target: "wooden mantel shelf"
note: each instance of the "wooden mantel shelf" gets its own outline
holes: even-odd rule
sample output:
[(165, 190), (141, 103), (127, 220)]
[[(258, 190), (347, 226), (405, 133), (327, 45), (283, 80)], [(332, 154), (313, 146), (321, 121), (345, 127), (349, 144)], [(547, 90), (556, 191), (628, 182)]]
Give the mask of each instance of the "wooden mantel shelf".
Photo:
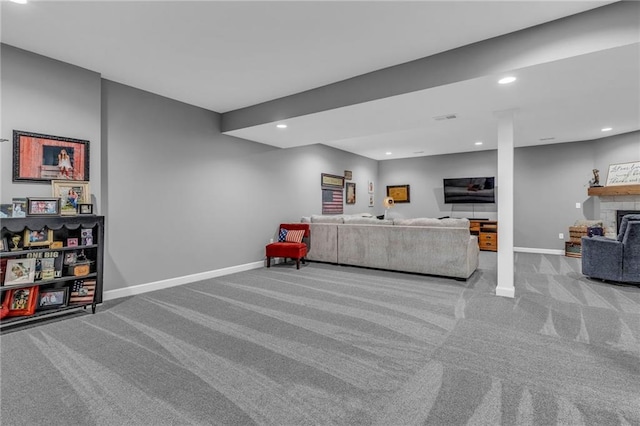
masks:
[(592, 187), (588, 188), (588, 196), (609, 196), (632, 195), (640, 195), (640, 184), (635, 184), (633, 185), (622, 185), (612, 186)]

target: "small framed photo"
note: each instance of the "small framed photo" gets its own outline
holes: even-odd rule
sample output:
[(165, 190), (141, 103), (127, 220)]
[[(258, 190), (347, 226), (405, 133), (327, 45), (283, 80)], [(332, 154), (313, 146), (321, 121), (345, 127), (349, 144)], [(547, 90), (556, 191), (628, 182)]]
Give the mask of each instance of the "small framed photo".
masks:
[(89, 228), (84, 228), (82, 229), (81, 230), (81, 241), (82, 245), (93, 245), (93, 230)]
[(68, 287), (59, 288), (40, 290), (37, 306), (37, 310), (55, 309), (67, 306), (68, 302)]
[(345, 170), (344, 173), (344, 179), (347, 180), (352, 180), (352, 171), (348, 170)]
[(24, 246), (26, 247), (49, 246), (53, 241), (53, 230), (49, 229), (36, 230), (32, 230), (26, 229), (24, 232)]
[(71, 265), (77, 262), (77, 253), (74, 251), (69, 251), (64, 254), (63, 263), (65, 265)]
[(374, 182), (372, 181), (368, 181), (368, 192), (369, 194), (373, 194), (374, 192)]
[(8, 296), (8, 312), (7, 316), (11, 317), (16, 316), (25, 316), (32, 315), (35, 311), (39, 286), (35, 286), (33, 287), (14, 289), (10, 290)]
[(5, 286), (26, 284), (33, 283), (35, 279), (36, 259), (34, 258), (30, 258), (26, 259), (7, 259), (6, 273), (4, 283)]
[(57, 197), (61, 200), (60, 205), (61, 215), (76, 215), (78, 212), (78, 208), (79, 204), (86, 204), (90, 203), (89, 181), (58, 180), (51, 180), (52, 190), (52, 196)]
[(27, 212), (27, 198), (13, 198), (12, 201), (12, 217), (25, 217)]
[(56, 216), (60, 215), (60, 198), (31, 197), (27, 199), (27, 216)]
[(67, 238), (67, 247), (75, 247), (79, 245), (79, 241), (78, 238)]
[(7, 238), (6, 237), (2, 237), (1, 239), (0, 237), (0, 252), (4, 252), (9, 251), (8, 242)]
[(80, 203), (79, 205), (78, 203), (77, 213), (81, 215), (92, 215), (93, 213), (93, 204), (87, 203)]
[(0, 204), (0, 218), (6, 218), (13, 217), (13, 215), (12, 211), (13, 207), (12, 204)]
[(369, 207), (374, 207), (374, 194), (369, 194)]

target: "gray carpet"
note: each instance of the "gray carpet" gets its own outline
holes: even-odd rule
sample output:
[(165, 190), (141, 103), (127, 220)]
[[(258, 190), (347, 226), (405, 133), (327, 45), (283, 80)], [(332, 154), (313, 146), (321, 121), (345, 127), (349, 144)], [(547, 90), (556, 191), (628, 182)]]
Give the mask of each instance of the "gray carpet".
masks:
[(466, 283), (440, 278), (313, 263), (298, 269), (289, 264), (254, 270), (110, 302), (98, 308), (98, 312), (4, 334), (1, 338), (1, 425), (185, 425), (189, 424), (256, 425), (640, 425), (640, 288), (590, 281), (580, 274), (580, 259), (533, 254), (516, 254), (516, 299), (495, 297), (495, 253), (482, 253), (480, 269)]

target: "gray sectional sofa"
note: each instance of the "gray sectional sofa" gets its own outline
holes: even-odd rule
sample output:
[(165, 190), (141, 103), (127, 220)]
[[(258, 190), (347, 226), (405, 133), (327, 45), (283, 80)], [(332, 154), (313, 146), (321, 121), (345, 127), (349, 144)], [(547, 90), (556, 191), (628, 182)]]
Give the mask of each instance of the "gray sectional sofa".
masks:
[(465, 280), (471, 276), (478, 266), (479, 251), (477, 237), (470, 234), (468, 219), (438, 219), (426, 218), (383, 220), (359, 215), (348, 215), (330, 216), (314, 215), (301, 220), (310, 223), (310, 239), (307, 260), (315, 261), (442, 276)]

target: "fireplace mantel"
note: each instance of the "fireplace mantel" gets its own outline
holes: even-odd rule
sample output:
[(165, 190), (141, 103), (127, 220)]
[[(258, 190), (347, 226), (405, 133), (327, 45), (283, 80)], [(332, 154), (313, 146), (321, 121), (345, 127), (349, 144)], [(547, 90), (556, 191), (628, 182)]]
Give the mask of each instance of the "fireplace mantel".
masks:
[(632, 195), (640, 195), (640, 187), (639, 183), (634, 185), (622, 185), (612, 186), (592, 187), (588, 188), (588, 196), (609, 196)]

